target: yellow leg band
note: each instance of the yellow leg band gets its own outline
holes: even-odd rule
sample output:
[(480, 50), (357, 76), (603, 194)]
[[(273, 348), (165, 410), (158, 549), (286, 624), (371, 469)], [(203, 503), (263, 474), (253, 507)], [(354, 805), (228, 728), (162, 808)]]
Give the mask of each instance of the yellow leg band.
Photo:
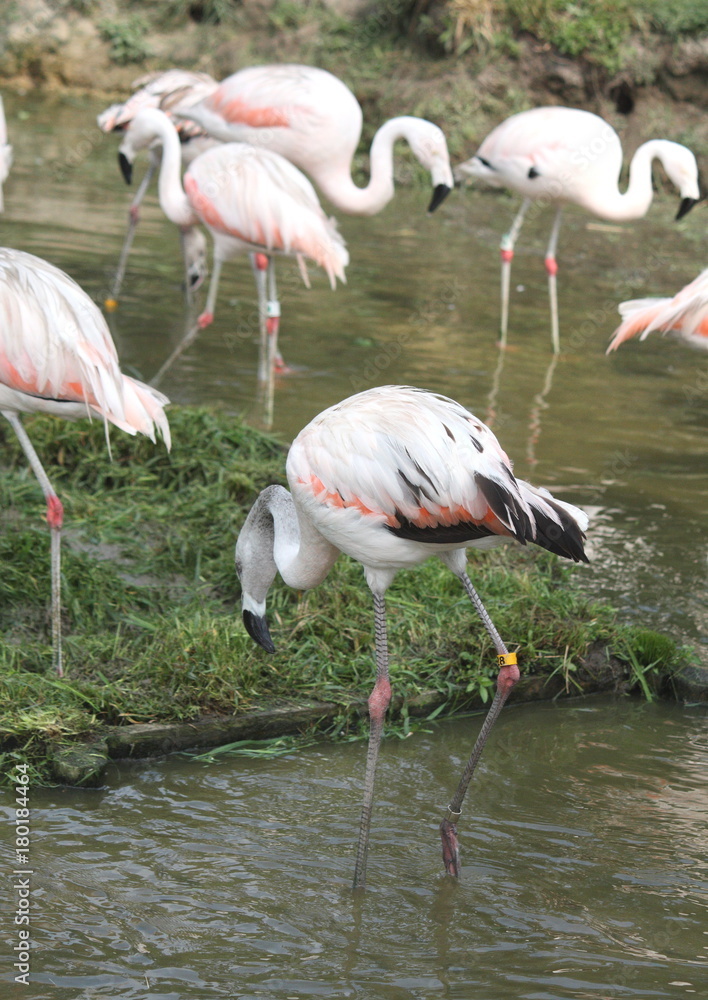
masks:
[(504, 666), (511, 665), (516, 665), (518, 661), (516, 653), (497, 654), (497, 664), (500, 668)]

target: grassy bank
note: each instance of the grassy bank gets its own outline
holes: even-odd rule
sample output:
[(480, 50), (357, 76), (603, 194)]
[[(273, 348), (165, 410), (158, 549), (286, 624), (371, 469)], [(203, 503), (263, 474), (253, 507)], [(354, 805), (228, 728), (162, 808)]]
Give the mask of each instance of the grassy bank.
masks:
[[(46, 750), (64, 741), (85, 740), (104, 726), (195, 719), (204, 714), (226, 715), (298, 700), (335, 701), (343, 706), (368, 694), (373, 679), (371, 599), (360, 566), (342, 557), (323, 586), (302, 596), (276, 582), (269, 601), (271, 628), (279, 652), (268, 657), (245, 635), (240, 618), (232, 550), (238, 530), (258, 490), (284, 478), (284, 445), (215, 410), (170, 408), (174, 450), (112, 431), (110, 461), (100, 421), (73, 424), (36, 416), (26, 424), (66, 509), (63, 588), (66, 676), (61, 680), (53, 674), (49, 641), (49, 540), (42, 495), (9, 428), (0, 425), (0, 733), (5, 775), (14, 759), (32, 760), (39, 780), (47, 780)], [(668, 667), (679, 658), (674, 643), (618, 628), (612, 609), (589, 602), (573, 587), (571, 568), (544, 552), (509, 546), (491, 553), (471, 553), (471, 575), (510, 648), (520, 647), (523, 673), (562, 671), (571, 679), (576, 665), (590, 644), (600, 641), (635, 663), (640, 676), (648, 663)], [(397, 578), (388, 600), (394, 689), (409, 698), (426, 689), (449, 695), (449, 709), (492, 689), (496, 669), (489, 641), (454, 577), (435, 560)]]

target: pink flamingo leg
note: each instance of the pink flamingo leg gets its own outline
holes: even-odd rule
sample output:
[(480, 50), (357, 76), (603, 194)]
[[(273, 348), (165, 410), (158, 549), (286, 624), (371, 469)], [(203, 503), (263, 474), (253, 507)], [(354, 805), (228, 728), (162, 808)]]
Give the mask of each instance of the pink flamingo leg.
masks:
[(53, 663), (58, 675), (63, 677), (61, 630), (61, 596), (60, 592), (61, 570), (61, 530), (63, 522), (63, 507), (50, 482), (38, 456), (18, 416), (13, 411), (1, 411), (13, 428), (31, 467), (41, 487), (47, 502), (47, 518), (51, 531), (51, 562), (52, 626)]
[(458, 574), (464, 586), (495, 646), (500, 664), (496, 693), (455, 793), (448, 807), (447, 813), (440, 826), (443, 861), (448, 874), (459, 878), (460, 870), (460, 855), (457, 834), (457, 824), (466, 792), (480, 758), (490, 732), (511, 690), (518, 680), (520, 675), (514, 654), (509, 654), (499, 634), (468, 576), (465, 572)]
[(556, 355), (560, 352), (559, 337), (559, 326), (556, 277), (558, 269), (556, 258), (556, 251), (563, 209), (559, 207), (556, 213), (545, 258), (545, 265), (548, 276), (550, 306), (551, 312), (551, 331), (553, 350)]
[(373, 801), (376, 769), (382, 734), (385, 715), (391, 699), (391, 687), (389, 679), (389, 667), (385, 611), (385, 601), (382, 595), (374, 594), (376, 658), (377, 667), (376, 682), (368, 701), (370, 718), (370, 734), (367, 755), (363, 801), (353, 884), (353, 888), (364, 888), (366, 881), (366, 868)]
[(250, 256), (258, 300), (259, 337), (258, 381), (262, 386), (268, 382), (269, 361), (268, 310), (267, 287), (267, 281), (269, 265), (269, 258), (264, 253), (255, 253)]
[(516, 216), (508, 233), (503, 236), (500, 244), (501, 264), (501, 322), (500, 326), (501, 344), (505, 348), (507, 341), (510, 285), (511, 265), (514, 253), (514, 247), (524, 220), (525, 215), (531, 203), (531, 199), (525, 198)]
[(278, 348), (278, 340), (281, 312), (281, 307), (277, 292), (275, 268), (275, 261), (271, 259), (268, 274), (269, 283), (268, 288), (267, 317), (267, 333), (271, 340), (270, 353), (273, 370), (278, 374), (287, 374), (290, 370)]

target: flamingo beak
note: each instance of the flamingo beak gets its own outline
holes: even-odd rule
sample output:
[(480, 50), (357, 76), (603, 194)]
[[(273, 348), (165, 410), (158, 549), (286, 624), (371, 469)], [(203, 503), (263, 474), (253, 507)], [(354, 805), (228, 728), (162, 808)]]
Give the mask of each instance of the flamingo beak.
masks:
[(432, 213), (444, 200), (452, 189), (447, 184), (438, 184), (434, 189), (431, 201), (428, 208), (428, 214)]
[(242, 613), (245, 627), (251, 638), (267, 652), (271, 654), (275, 652), (275, 647), (271, 638), (265, 616), (260, 616), (255, 614), (249, 610), (244, 609)]
[(699, 199), (689, 198), (691, 197), (686, 197), (681, 200), (678, 212), (674, 220), (677, 221), (684, 217), (693, 207)]
[(132, 164), (123, 152), (118, 152), (118, 161), (121, 172), (124, 179), (127, 184), (131, 184), (132, 180)]

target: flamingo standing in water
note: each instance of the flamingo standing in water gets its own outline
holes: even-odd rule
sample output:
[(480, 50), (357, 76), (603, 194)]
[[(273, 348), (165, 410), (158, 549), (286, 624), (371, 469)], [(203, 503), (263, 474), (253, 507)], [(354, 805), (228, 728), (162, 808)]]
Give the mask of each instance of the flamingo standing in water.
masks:
[(7, 129), (2, 98), (0, 96), (0, 212), (4, 210), (4, 205), (2, 189), (2, 185), (7, 178), (12, 164), (12, 147), (8, 142)]
[(247, 517), (236, 543), (236, 569), (241, 581), (243, 621), (250, 636), (268, 652), (275, 652), (265, 617), (267, 593), (278, 571), (287, 585), (306, 590), (321, 583), (342, 551), (361, 562), (375, 603), (376, 682), (369, 700), (371, 726), (354, 882), (355, 887), (364, 886), (376, 767), (385, 713), (391, 698), (384, 596), (396, 572), (437, 555), (460, 580), (494, 642), (500, 668), (495, 697), (441, 828), (444, 864), (448, 873), (457, 876), (460, 869), (456, 825), (466, 790), (490, 730), (519, 675), (515, 654), (509, 654), (466, 573), (466, 546), (487, 547), (506, 538), (535, 543), (568, 559), (587, 561), (582, 544), (588, 517), (580, 510), (513, 476), (511, 464), (491, 430), (454, 400), (418, 388), (387, 386), (369, 389), (325, 410), (303, 429), (292, 444), (286, 461), (290, 492), (277, 484), (262, 491)]
[(54, 666), (62, 677), (60, 570), (60, 549), (63, 507), (17, 414), (22, 413), (46, 413), (71, 419), (96, 415), (133, 435), (140, 432), (154, 440), (158, 430), (170, 449), (170, 431), (163, 407), (169, 402), (163, 394), (121, 373), (116, 350), (105, 320), (96, 305), (68, 275), (42, 259), (14, 249), (0, 248), (0, 313), (5, 318), (0, 327), (0, 411), (11, 424), (47, 501), (47, 518), (51, 531), (52, 624)]
[(370, 155), (370, 180), (366, 187), (360, 189), (351, 178), (352, 160), (360, 139), (363, 116), (359, 103), (346, 85), (330, 73), (319, 68), (292, 64), (278, 64), (245, 68), (227, 77), (212, 93), (182, 112), (213, 136), (226, 142), (239, 141), (277, 152), (306, 172), (336, 209), (347, 214), (370, 215), (380, 212), (394, 195), (393, 148), (397, 139), (405, 139), (421, 165), (430, 172), (434, 190), (428, 211), (432, 212), (444, 199), (454, 184), (445, 137), (441, 129), (427, 120), (410, 116), (394, 117), (379, 128), (372, 143)]
[[(134, 93), (125, 102), (112, 105), (97, 116), (97, 124), (104, 133), (123, 132), (140, 110), (147, 107), (160, 108), (174, 121), (180, 138), (183, 167), (187, 165), (200, 154), (219, 142), (207, 136), (204, 130), (194, 122), (176, 116), (183, 110), (213, 91), (219, 85), (209, 74), (177, 69), (142, 76), (133, 82)], [(128, 259), (139, 217), (139, 208), (160, 161), (158, 150), (151, 150), (149, 166), (136, 192), (129, 210), (128, 227), (110, 295), (104, 303), (109, 312), (116, 309)], [(198, 289), (206, 275), (206, 242), (203, 232), (198, 227), (185, 227), (179, 230), (185, 267), (185, 281), (188, 292)]]
[(606, 353), (616, 350), (621, 344), (637, 335), (643, 340), (654, 331), (672, 335), (696, 349), (708, 350), (708, 268), (695, 279), (678, 292), (673, 298), (651, 298), (627, 301), (620, 304), (619, 309), (623, 321), (614, 334)]
[(694, 154), (683, 145), (667, 140), (650, 140), (637, 148), (630, 165), (628, 189), (621, 194), (618, 184), (622, 162), (622, 150), (619, 136), (605, 120), (587, 111), (562, 107), (541, 107), (513, 115), (498, 126), (486, 137), (475, 156), (454, 169), (458, 180), (468, 176), (479, 178), (496, 187), (507, 187), (523, 195), (523, 201), (509, 231), (501, 240), (501, 341), (506, 344), (511, 263), (515, 244), (525, 215), (532, 202), (551, 203), (557, 207), (545, 258), (549, 287), (552, 341), (555, 354), (560, 351), (556, 281), (557, 270), (556, 251), (563, 204), (571, 201), (604, 220), (623, 221), (644, 217), (652, 201), (651, 161), (658, 159), (682, 197), (676, 219), (682, 218), (700, 198), (697, 163)]
[[(261, 381), (270, 380), (277, 355), (278, 322), (280, 311), (276, 293), (272, 254), (297, 256), (306, 284), (307, 277), (302, 258), (307, 257), (319, 264), (326, 272), (334, 289), (337, 277), (344, 282), (344, 268), (350, 258), (334, 221), (325, 216), (311, 184), (295, 166), (278, 154), (241, 143), (227, 143), (210, 149), (191, 163), (185, 174), (183, 188), (179, 173), (179, 142), (176, 130), (165, 114), (157, 109), (145, 109), (135, 117), (120, 148), (120, 162), (128, 181), (134, 149), (148, 141), (159, 140), (163, 148), (158, 187), (161, 206), (169, 219), (179, 225), (192, 225), (201, 220), (210, 231), (214, 241), (214, 263), (205, 309), (197, 322), (200, 329), (212, 322), (220, 273), (223, 262), (236, 255), (255, 251), (259, 259), (255, 269), (262, 334), (259, 376)], [(265, 269), (269, 272), (269, 298), (266, 302)]]

